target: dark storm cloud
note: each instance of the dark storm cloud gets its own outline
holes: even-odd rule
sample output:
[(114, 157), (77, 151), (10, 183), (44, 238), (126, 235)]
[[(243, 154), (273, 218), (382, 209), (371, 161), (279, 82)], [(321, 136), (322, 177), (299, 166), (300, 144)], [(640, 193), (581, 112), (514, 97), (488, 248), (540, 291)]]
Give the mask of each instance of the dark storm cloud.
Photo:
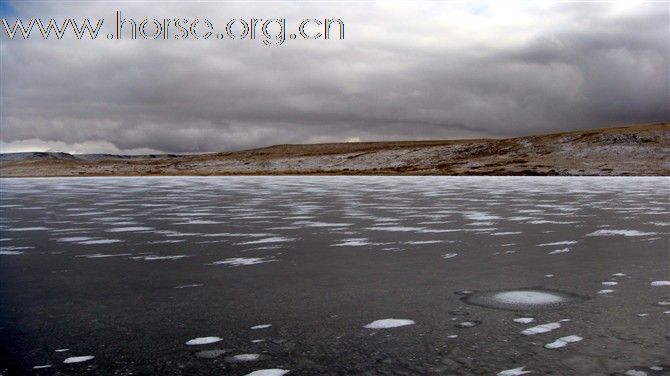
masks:
[[(371, 4), (198, 3), (188, 6), (173, 4), (166, 8), (149, 3), (123, 3), (123, 12), (130, 17), (206, 17), (219, 26), (234, 17), (287, 17), (289, 27), (306, 18), (340, 17), (347, 25), (345, 41), (288, 41), (284, 46), (271, 48), (250, 41), (80, 41), (2, 40), (2, 118), (0, 140), (1, 150), (52, 149), (86, 152), (145, 151), (186, 152), (230, 150), (280, 143), (467, 137), (506, 136), (669, 119), (668, 4), (652, 3), (558, 3), (552, 5), (432, 2)], [(15, 4), (14, 8), (20, 17), (105, 17), (111, 23), (116, 8), (106, 3), (71, 6), (48, 3)]]

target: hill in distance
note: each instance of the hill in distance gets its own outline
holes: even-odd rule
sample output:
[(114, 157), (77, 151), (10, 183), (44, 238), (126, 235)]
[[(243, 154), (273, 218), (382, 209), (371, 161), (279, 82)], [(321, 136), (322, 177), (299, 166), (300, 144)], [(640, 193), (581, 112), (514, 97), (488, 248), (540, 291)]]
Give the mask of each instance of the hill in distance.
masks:
[(18, 153), (0, 154), (0, 177), (95, 176), (224, 175), (283, 175), (287, 174), (354, 175), (517, 175), (670, 176), (670, 124), (664, 122), (651, 124), (585, 130), (501, 139), (442, 140), (279, 145), (245, 151), (186, 155), (165, 154), (132, 156), (105, 154), (74, 155), (66, 153)]

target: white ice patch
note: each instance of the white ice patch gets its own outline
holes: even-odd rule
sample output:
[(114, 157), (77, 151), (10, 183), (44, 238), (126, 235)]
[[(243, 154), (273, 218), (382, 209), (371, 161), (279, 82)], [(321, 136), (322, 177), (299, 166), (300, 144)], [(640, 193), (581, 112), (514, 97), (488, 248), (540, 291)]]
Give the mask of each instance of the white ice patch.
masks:
[(50, 368), (53, 366), (49, 365), (41, 365), (39, 366), (33, 366), (33, 369), (43, 369)]
[(346, 239), (339, 243), (331, 245), (334, 246), (365, 246), (370, 244), (370, 243), (367, 238), (354, 238), (350, 239)]
[(516, 368), (502, 371), (497, 373), (497, 376), (515, 376), (527, 374), (533, 372), (531, 371), (525, 371), (524, 368), (526, 367), (518, 367), (520, 368)]
[(94, 356), (79, 356), (75, 357), (69, 357), (64, 360), (63, 363), (69, 364), (72, 363), (76, 363), (85, 362), (94, 359)]
[(617, 277), (622, 277), (627, 276), (626, 274), (622, 273), (613, 273), (612, 276)]
[(540, 334), (552, 331), (561, 327), (561, 324), (558, 322), (550, 322), (552, 323), (548, 323), (529, 328), (522, 331), (521, 333), (525, 335), (533, 335)]
[(97, 254), (92, 254), (80, 255), (76, 257), (93, 258), (101, 258), (116, 257), (129, 256), (133, 255), (131, 253), (113, 254), (107, 254), (95, 253)]
[(537, 244), (539, 245), (537, 246), (549, 246), (566, 245), (570, 245), (578, 243), (577, 241), (557, 241), (559, 242)]
[(500, 219), (501, 217), (484, 212), (468, 212), (463, 214), (467, 219), (475, 221), (488, 221)]
[(658, 233), (652, 232), (642, 232), (635, 230), (618, 230), (602, 229), (588, 234), (585, 236), (611, 236), (618, 235), (630, 237), (654, 235)]
[(570, 251), (570, 248), (565, 248), (563, 249), (555, 250), (551, 252), (547, 253), (550, 254), (556, 254), (565, 253)]
[(212, 265), (220, 265), (222, 264), (234, 266), (244, 266), (279, 261), (272, 258), (247, 258), (241, 257), (239, 258), (231, 258), (219, 261), (212, 262)]
[(383, 319), (374, 321), (364, 326), (365, 328), (372, 329), (383, 329), (399, 327), (411, 325), (415, 325), (415, 321), (411, 320), (403, 319), (395, 319), (389, 318), (391, 319)]
[(425, 240), (423, 241), (406, 241), (401, 243), (403, 244), (414, 245), (431, 244), (442, 243), (446, 241), (442, 240)]
[(259, 359), (260, 355), (258, 354), (240, 354), (232, 357), (233, 360), (238, 361), (243, 361), (241, 362), (248, 361), (256, 361)]
[(185, 344), (190, 346), (195, 345), (202, 345), (214, 343), (221, 341), (222, 341), (222, 338), (213, 336), (209, 336), (211, 337), (200, 337), (192, 339), (186, 342)]
[(24, 227), (22, 228), (8, 228), (3, 230), (6, 231), (13, 231), (17, 232), (30, 231), (37, 231), (48, 230), (51, 228), (43, 227)]
[(531, 323), (535, 321), (535, 319), (530, 317), (524, 317), (520, 318), (516, 318), (512, 320), (517, 323), (526, 324)]
[(416, 227), (396, 226), (377, 226), (373, 227), (369, 227), (367, 228), (368, 230), (379, 231), (400, 232), (410, 232), (423, 230), (424, 228), (420, 227)]
[(455, 257), (459, 254), (456, 253), (448, 253), (443, 255), (443, 258), (448, 259)]
[(177, 255), (163, 256), (150, 255), (146, 256), (134, 257), (134, 259), (140, 259), (148, 261), (167, 260), (173, 260), (180, 259), (188, 257), (190, 257), (190, 255)]
[(88, 245), (109, 244), (122, 242), (122, 240), (116, 239), (101, 239), (97, 240), (90, 240), (78, 242), (74, 242), (77, 244), (86, 245)]
[(0, 255), (19, 255), (25, 253), (20, 251), (19, 251), (1, 250), (0, 251)]
[(616, 290), (608, 289), (602, 289), (597, 292), (597, 294), (602, 295), (610, 294), (614, 292)]
[(184, 285), (181, 285), (173, 287), (176, 289), (180, 289), (189, 288), (200, 287), (204, 285), (202, 284), (188, 284)]
[(635, 370), (627, 370), (624, 374), (624, 375), (629, 376), (647, 376), (647, 372), (643, 371)]
[(554, 304), (564, 301), (564, 298), (558, 295), (540, 291), (529, 291), (520, 290), (516, 291), (509, 291), (497, 293), (492, 298), (502, 303), (513, 304), (533, 305)]
[(498, 236), (507, 235), (511, 235), (522, 234), (522, 232), (494, 232), (496, 233), (492, 233), (489, 235)]
[(583, 338), (579, 336), (573, 335), (569, 335), (571, 336), (562, 337), (553, 342), (547, 344), (546, 343), (544, 347), (548, 349), (552, 349), (561, 348), (566, 346), (570, 343), (578, 342), (583, 340)]
[(81, 236), (77, 237), (68, 237), (60, 238), (56, 239), (56, 241), (61, 242), (80, 242), (85, 241), (92, 240), (95, 238), (88, 237), (84, 237)]
[(290, 372), (289, 370), (279, 369), (265, 369), (261, 370), (257, 370), (245, 375), (246, 376), (282, 376)]
[(244, 245), (259, 244), (270, 243), (285, 242), (289, 242), (295, 240), (294, 238), (282, 237), (278, 236), (276, 237), (272, 237), (256, 240), (236, 243), (236, 245)]
[(149, 227), (118, 227), (114, 228), (111, 228), (105, 231), (108, 232), (134, 232), (147, 231), (154, 230), (153, 228)]
[(268, 328), (272, 326), (272, 324), (262, 324), (260, 325), (253, 326), (249, 329), (257, 330), (258, 329), (263, 329)]
[(649, 284), (652, 286), (658, 287), (663, 286), (670, 286), (670, 281), (666, 281), (662, 280), (660, 281), (654, 281)]

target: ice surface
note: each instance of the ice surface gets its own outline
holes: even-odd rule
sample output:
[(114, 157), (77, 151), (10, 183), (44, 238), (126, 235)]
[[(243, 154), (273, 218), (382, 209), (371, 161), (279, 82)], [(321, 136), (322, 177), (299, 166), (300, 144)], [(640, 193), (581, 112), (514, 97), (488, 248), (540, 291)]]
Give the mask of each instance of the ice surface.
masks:
[(613, 286), (618, 285), (618, 282), (614, 281), (605, 281), (601, 282), (602, 285), (609, 286)]
[(455, 257), (459, 254), (456, 253), (448, 253), (443, 255), (443, 258), (447, 259)]
[(597, 294), (602, 295), (610, 294), (614, 292), (615, 292), (615, 290), (609, 289), (602, 289), (597, 292)]
[(524, 371), (525, 367), (520, 367), (516, 368), (502, 371), (497, 373), (497, 376), (515, 376), (527, 374), (531, 373), (533, 371)]
[(521, 333), (525, 335), (533, 335), (540, 334), (552, 331), (561, 327), (561, 324), (558, 322), (551, 322), (544, 324), (540, 325), (523, 330)]
[(565, 253), (570, 251), (570, 248), (565, 248), (563, 249), (554, 250), (554, 251), (547, 253), (550, 254), (556, 254)]
[(94, 359), (94, 356), (89, 356), (83, 356), (69, 357), (64, 360), (63, 363), (69, 364), (72, 363), (76, 363), (85, 362)]
[(213, 336), (209, 336), (211, 337), (200, 337), (192, 339), (186, 342), (186, 345), (202, 345), (214, 343), (221, 341), (222, 341), (222, 338)]
[(654, 281), (649, 285), (657, 287), (662, 286), (670, 286), (670, 281), (661, 280), (659, 281)]
[(42, 365), (38, 366), (34, 366), (31, 368), (36, 369), (43, 369), (50, 368), (53, 366), (49, 365)]
[(513, 319), (513, 321), (518, 323), (525, 324), (531, 323), (535, 321), (535, 319), (530, 317), (524, 317), (520, 318), (517, 318)]
[(383, 329), (399, 327), (411, 325), (415, 324), (415, 321), (406, 319), (395, 319), (391, 318), (389, 319), (385, 319), (377, 320), (365, 325), (365, 328), (372, 329)]
[(253, 326), (249, 329), (257, 330), (258, 329), (263, 329), (268, 328), (272, 326), (272, 324), (262, 324), (260, 325)]
[(290, 372), (289, 370), (279, 369), (262, 369), (264, 370), (260, 370), (254, 371), (244, 376), (281, 376), (286, 374)]

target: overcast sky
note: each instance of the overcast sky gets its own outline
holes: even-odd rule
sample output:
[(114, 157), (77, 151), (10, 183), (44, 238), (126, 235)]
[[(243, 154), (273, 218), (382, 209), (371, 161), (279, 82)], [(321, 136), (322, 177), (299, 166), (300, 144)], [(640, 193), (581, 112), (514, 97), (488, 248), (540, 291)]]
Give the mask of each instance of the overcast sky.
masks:
[[(576, 129), (670, 120), (669, 11), (668, 2), (464, 2), (323, 2), (249, 2), (170, 4), (127, 2), (0, 2), (0, 15), (13, 25), (14, 19), (88, 17), (94, 19), (104, 18), (104, 35), (93, 41), (66, 36), (63, 40), (42, 40), (36, 31), (30, 40), (9, 40), (1, 29), (1, 90), (0, 151), (61, 151), (83, 153), (200, 152), (234, 150), (283, 143), (489, 137), (505, 137)], [(266, 47), (258, 40), (107, 40), (104, 36), (114, 28), (116, 10), (139, 21), (145, 18), (207, 18), (219, 32), (231, 18), (287, 18), (287, 30), (294, 33), (300, 21), (307, 18), (341, 18), (345, 24), (345, 40), (287, 40), (283, 46)]]

